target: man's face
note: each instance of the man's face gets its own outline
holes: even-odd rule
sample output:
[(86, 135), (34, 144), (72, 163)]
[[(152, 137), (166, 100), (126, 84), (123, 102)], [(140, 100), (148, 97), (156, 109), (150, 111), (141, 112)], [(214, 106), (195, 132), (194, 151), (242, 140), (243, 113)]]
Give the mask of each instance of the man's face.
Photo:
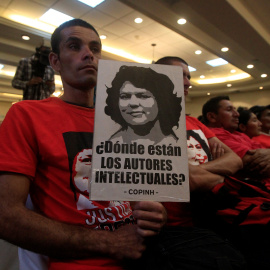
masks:
[(218, 115), (217, 113), (215, 117), (216, 123), (216, 127), (222, 127), (226, 130), (230, 132), (234, 132), (238, 127), (239, 119), (239, 114), (236, 109), (229, 100), (221, 100), (219, 103)]
[(60, 51), (59, 55), (56, 59), (53, 67), (60, 73), (65, 90), (70, 89), (68, 88), (83, 90), (87, 90), (92, 88), (96, 85), (97, 77), (98, 61), (101, 57), (101, 44), (100, 40), (98, 36), (93, 30), (86, 28), (78, 26), (73, 26), (63, 29), (61, 32), (61, 41), (59, 47)]
[(250, 118), (244, 128), (243, 132), (251, 138), (256, 136), (260, 135), (261, 128), (262, 124), (258, 119), (257, 116), (253, 113), (252, 113)]
[(184, 90), (184, 95), (187, 96), (188, 94), (189, 88), (191, 85), (190, 80), (191, 78), (189, 70), (187, 65), (181, 62), (177, 61), (173, 61), (172, 64), (172, 65), (177, 66), (181, 66), (183, 69), (183, 74)]
[(262, 122), (263, 130), (263, 131), (267, 133), (268, 131), (269, 133), (270, 127), (270, 109), (267, 109), (262, 112), (260, 121)]

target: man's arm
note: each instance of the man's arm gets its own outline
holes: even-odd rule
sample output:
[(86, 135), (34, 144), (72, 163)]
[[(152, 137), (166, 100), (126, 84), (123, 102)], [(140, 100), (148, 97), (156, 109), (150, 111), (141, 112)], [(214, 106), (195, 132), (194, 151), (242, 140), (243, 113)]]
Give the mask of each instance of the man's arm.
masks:
[(254, 173), (258, 173), (263, 176), (270, 177), (270, 149), (255, 149), (253, 150), (249, 150), (245, 155), (242, 160), (243, 160), (244, 167)]
[[(217, 138), (213, 137), (209, 139), (210, 149), (218, 149), (223, 152), (221, 153), (217, 153), (215, 152), (214, 156), (219, 157), (213, 160), (200, 165), (203, 169), (215, 174), (226, 175), (232, 175), (242, 168), (243, 164), (240, 157), (239, 157), (227, 146), (223, 143)], [(222, 147), (217, 147), (215, 146), (219, 145)]]
[[(131, 225), (123, 226), (114, 232), (89, 229), (82, 226), (71, 225), (52, 220), (30, 210), (25, 207), (25, 202), (29, 191), (30, 181), (26, 176), (18, 174), (8, 173), (0, 174), (0, 195), (1, 199), (0, 210), (0, 237), (23, 248), (39, 253), (54, 257), (65, 258), (85, 258), (100, 255), (105, 255), (120, 259), (125, 258), (131, 258), (135, 259), (140, 257), (145, 247), (143, 243), (143, 237), (137, 232), (137, 225)], [(154, 208), (150, 212), (159, 213), (161, 209), (158, 202), (158, 208), (156, 211), (156, 205), (150, 205)], [(151, 225), (146, 228), (152, 230)], [(145, 208), (149, 209), (149, 205)]]
[(210, 172), (199, 165), (193, 165), (189, 164), (189, 171), (190, 191), (193, 192), (202, 192), (210, 190), (215, 186), (220, 183), (224, 182), (224, 176)]

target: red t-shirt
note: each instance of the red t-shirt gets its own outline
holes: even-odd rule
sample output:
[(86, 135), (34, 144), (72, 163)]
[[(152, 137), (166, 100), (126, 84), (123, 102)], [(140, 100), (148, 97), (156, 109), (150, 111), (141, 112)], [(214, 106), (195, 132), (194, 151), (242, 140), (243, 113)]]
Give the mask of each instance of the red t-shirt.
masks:
[(223, 128), (211, 128), (211, 129), (215, 134), (217, 138), (218, 138), (225, 144), (229, 147), (241, 158), (243, 158), (248, 150), (253, 149), (264, 148), (261, 144), (254, 141), (249, 138), (246, 134), (242, 133), (236, 131), (232, 133), (228, 131)]
[[(198, 120), (194, 117), (186, 116), (187, 143), (188, 149), (187, 147), (188, 158), (190, 163), (194, 165), (198, 165), (207, 162), (211, 160), (211, 156), (209, 147), (208, 140), (216, 135)], [(167, 221), (168, 226), (193, 226), (192, 216), (190, 207), (190, 203), (166, 202), (164, 205), (167, 210), (168, 218), (168, 223)]]
[[(94, 109), (86, 108), (65, 103), (58, 98), (49, 98), (41, 101), (24, 101), (14, 104), (10, 109), (0, 129), (1, 148), (0, 155), (0, 171), (8, 171), (28, 175), (32, 181), (30, 194), (35, 207), (45, 215), (52, 219), (72, 224), (76, 224), (95, 229), (114, 230), (126, 223), (133, 223), (132, 213), (129, 202), (88, 201), (88, 179), (90, 175), (94, 116)], [(115, 269), (122, 269), (115, 260), (104, 257), (94, 258), (86, 260), (62, 262), (52, 261), (49, 269), (59, 270), (66, 269), (80, 270)]]
[(253, 141), (257, 141), (256, 142), (261, 144), (262, 146), (266, 148), (270, 148), (270, 135), (265, 134), (261, 134), (258, 136), (256, 136), (252, 138)]

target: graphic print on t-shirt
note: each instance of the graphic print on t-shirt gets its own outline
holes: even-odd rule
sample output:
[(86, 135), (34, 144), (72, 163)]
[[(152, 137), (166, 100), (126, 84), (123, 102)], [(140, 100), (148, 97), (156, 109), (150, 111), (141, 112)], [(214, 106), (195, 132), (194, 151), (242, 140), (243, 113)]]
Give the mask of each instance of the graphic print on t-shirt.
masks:
[(209, 147), (207, 140), (205, 136), (201, 130), (187, 130), (187, 139), (188, 157), (189, 163), (193, 165), (199, 165), (209, 161), (212, 159)]
[(84, 222), (88, 225), (95, 228), (99, 228), (109, 230), (114, 230), (125, 223), (133, 223), (134, 221), (132, 216), (129, 202), (101, 202), (89, 201), (88, 181), (90, 181), (91, 173), (92, 149), (93, 134), (89, 132), (68, 132), (63, 134), (68, 156), (70, 173), (70, 187), (74, 194), (74, 198), (78, 211), (82, 211), (87, 214), (87, 218)]

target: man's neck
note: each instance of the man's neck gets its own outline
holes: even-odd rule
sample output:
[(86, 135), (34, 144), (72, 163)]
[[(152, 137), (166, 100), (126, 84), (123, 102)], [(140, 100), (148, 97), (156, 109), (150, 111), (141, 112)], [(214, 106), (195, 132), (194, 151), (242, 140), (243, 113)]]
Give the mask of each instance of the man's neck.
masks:
[(83, 91), (74, 89), (73, 91), (65, 91), (64, 89), (64, 94), (60, 97), (63, 101), (80, 106), (89, 107), (93, 107), (94, 105), (94, 89), (92, 89), (88, 91)]

